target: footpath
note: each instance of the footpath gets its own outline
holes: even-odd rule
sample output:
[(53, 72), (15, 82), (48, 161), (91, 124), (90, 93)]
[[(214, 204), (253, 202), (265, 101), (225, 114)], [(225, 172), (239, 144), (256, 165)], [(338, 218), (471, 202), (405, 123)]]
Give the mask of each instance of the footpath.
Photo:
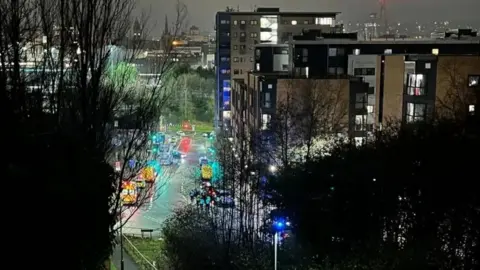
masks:
[[(124, 262), (124, 270), (138, 270), (140, 269), (129, 254), (124, 250), (123, 252)], [(121, 248), (119, 244), (118, 243), (115, 247), (112, 257), (113, 264), (114, 264), (117, 270), (121, 270)]]

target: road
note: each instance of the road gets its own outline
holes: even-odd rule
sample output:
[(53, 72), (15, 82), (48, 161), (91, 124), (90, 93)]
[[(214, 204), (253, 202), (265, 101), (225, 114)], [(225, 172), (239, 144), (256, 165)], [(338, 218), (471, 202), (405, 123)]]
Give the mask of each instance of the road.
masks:
[(123, 229), (124, 233), (137, 235), (141, 233), (141, 229), (152, 229), (154, 235), (159, 235), (161, 226), (174, 209), (188, 202), (188, 194), (189, 190), (194, 184), (194, 173), (198, 166), (199, 158), (205, 154), (205, 139), (197, 137), (189, 139), (181, 139), (179, 146), (179, 150), (183, 152), (188, 152), (182, 163), (177, 166), (167, 166), (159, 180), (155, 183), (157, 186), (151, 189), (153, 193), (151, 197), (142, 207), (137, 209), (133, 208), (126, 211), (124, 217), (130, 217)]

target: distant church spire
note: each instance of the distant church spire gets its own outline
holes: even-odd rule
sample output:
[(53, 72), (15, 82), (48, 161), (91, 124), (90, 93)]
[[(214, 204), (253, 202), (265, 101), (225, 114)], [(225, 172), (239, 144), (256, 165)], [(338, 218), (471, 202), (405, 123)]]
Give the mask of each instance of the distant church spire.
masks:
[(142, 28), (140, 23), (138, 19), (139, 18), (136, 18), (133, 27), (133, 34), (135, 39), (139, 39), (141, 36), (142, 32)]
[(169, 16), (165, 15), (165, 22), (164, 31), (164, 35), (169, 35), (170, 33), (169, 25), (168, 21), (168, 17)]

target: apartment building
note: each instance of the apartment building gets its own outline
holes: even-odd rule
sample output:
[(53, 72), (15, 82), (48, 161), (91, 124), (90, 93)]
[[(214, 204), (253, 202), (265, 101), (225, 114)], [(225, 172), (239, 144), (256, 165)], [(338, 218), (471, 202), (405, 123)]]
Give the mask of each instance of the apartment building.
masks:
[(297, 35), (308, 29), (320, 30), (326, 33), (343, 32), (343, 25), (336, 25), (336, 20), (337, 12), (282, 12), (277, 8), (258, 8), (252, 12), (218, 12), (216, 16), (216, 38), (217, 44), (215, 61), (216, 61), (217, 84), (216, 99), (216, 109), (215, 120), (216, 126), (222, 126), (224, 123), (228, 125), (231, 115), (231, 81), (235, 79), (242, 79), (246, 80), (249, 72), (253, 69), (254, 57), (254, 46), (261, 44), (284, 44), (292, 35)]
[[(301, 40), (291, 40), (288, 51), (293, 51), (291, 73), (305, 78), (319, 75), (338, 76), (348, 75), (362, 78), (369, 86), (368, 93), (359, 94), (355, 97), (356, 103), (355, 108), (365, 113), (355, 113), (355, 123), (351, 131), (351, 135), (359, 139), (364, 138), (375, 128), (380, 128), (387, 122), (391, 120), (401, 120), (406, 123), (425, 120), (434, 115), (455, 116), (455, 114), (464, 114), (473, 113), (475, 109), (475, 86), (478, 81), (480, 54), (480, 38), (433, 40), (384, 40), (360, 41), (347, 38), (307, 40), (303, 35)], [(449, 112), (444, 109), (454, 106), (456, 112)]]
[(268, 133), (269, 122), (275, 114), (286, 88), (292, 88), (292, 96), (301, 97), (307, 89), (339, 91), (344, 99), (338, 103), (345, 104), (347, 118), (343, 118), (342, 127), (353, 138), (360, 143), (367, 139), (371, 132), (382, 127), (390, 121), (401, 121), (406, 124), (427, 121), (433, 116), (462, 117), (475, 113), (478, 102), (475, 97), (479, 95), (480, 63), (480, 44), (478, 39), (458, 40), (406, 40), (358, 41), (348, 34), (329, 39), (308, 40), (305, 35), (296, 40), (290, 39), (288, 44), (264, 44), (255, 46), (253, 70), (246, 79), (234, 79), (232, 83), (232, 103), (231, 110), (233, 131), (236, 135), (260, 131)]
[[(277, 113), (310, 117), (311, 110), (315, 110), (314, 114), (318, 122), (317, 128), (322, 129), (324, 133), (341, 134), (346, 133), (353, 128), (355, 116), (355, 106), (354, 99), (356, 95), (368, 93), (368, 85), (359, 78), (347, 75), (334, 78), (325, 77), (305, 78), (291, 76), (287, 74), (259, 73), (254, 72), (249, 74), (247, 81), (237, 79), (232, 82), (232, 135), (236, 141), (249, 140), (252, 136), (273, 137), (273, 128), (278, 128), (271, 125)], [(302, 124), (303, 118), (291, 118), (295, 123), (289, 122), (283, 131), (300, 136), (305, 133), (309, 123)], [(262, 143), (267, 142), (263, 139)], [(286, 110), (288, 105), (288, 113)]]

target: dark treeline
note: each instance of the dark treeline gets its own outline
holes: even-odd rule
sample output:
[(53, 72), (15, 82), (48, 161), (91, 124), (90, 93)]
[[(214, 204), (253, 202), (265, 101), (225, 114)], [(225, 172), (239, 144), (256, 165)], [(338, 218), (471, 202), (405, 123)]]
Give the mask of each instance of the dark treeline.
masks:
[[(121, 212), (121, 180), (130, 178), (125, 169), (126, 161), (145, 156), (146, 133), (154, 128), (169, 95), (159, 83), (151, 82), (148, 88), (132, 79), (129, 69), (112, 67), (127, 66), (142, 47), (147, 33), (145, 15), (138, 19), (142, 28), (137, 41), (130, 42), (130, 38), (135, 0), (1, 0), (0, 5), (0, 101), (0, 106), (3, 120), (2, 137), (4, 161), (4, 223), (4, 246), (7, 251), (4, 261), (6, 268), (15, 269), (35, 268), (92, 270), (103, 269), (113, 250)], [(128, 117), (128, 138), (123, 140), (121, 146), (112, 146), (113, 137), (121, 135), (119, 120)], [(187, 9), (177, 1), (177, 16), (172, 34), (176, 34), (183, 24)], [(173, 61), (162, 59), (157, 80), (159, 81)], [(122, 169), (114, 173), (113, 164), (121, 161)]]
[[(392, 128), (376, 135), (376, 139), (360, 147), (347, 142), (337, 142), (329, 152), (313, 154), (307, 161), (290, 163), (268, 179), (268, 186), (271, 195), (269, 203), (277, 208), (276, 212), (289, 218), (292, 223), (290, 236), (284, 240), (279, 248), (279, 269), (399, 269), (478, 269), (480, 262), (480, 196), (477, 189), (480, 143), (477, 120), (473, 118), (471, 122), (465, 123), (442, 121), (430, 124)], [(170, 220), (166, 228), (166, 255), (177, 260), (176, 269), (194, 269), (197, 262), (214, 269), (269, 269), (273, 267), (273, 248), (269, 238), (247, 242), (236, 241), (228, 244), (230, 251), (226, 251), (226, 244), (218, 236), (222, 228), (216, 225), (215, 221), (185, 210)], [(201, 236), (192, 232), (196, 230), (202, 231)]]

